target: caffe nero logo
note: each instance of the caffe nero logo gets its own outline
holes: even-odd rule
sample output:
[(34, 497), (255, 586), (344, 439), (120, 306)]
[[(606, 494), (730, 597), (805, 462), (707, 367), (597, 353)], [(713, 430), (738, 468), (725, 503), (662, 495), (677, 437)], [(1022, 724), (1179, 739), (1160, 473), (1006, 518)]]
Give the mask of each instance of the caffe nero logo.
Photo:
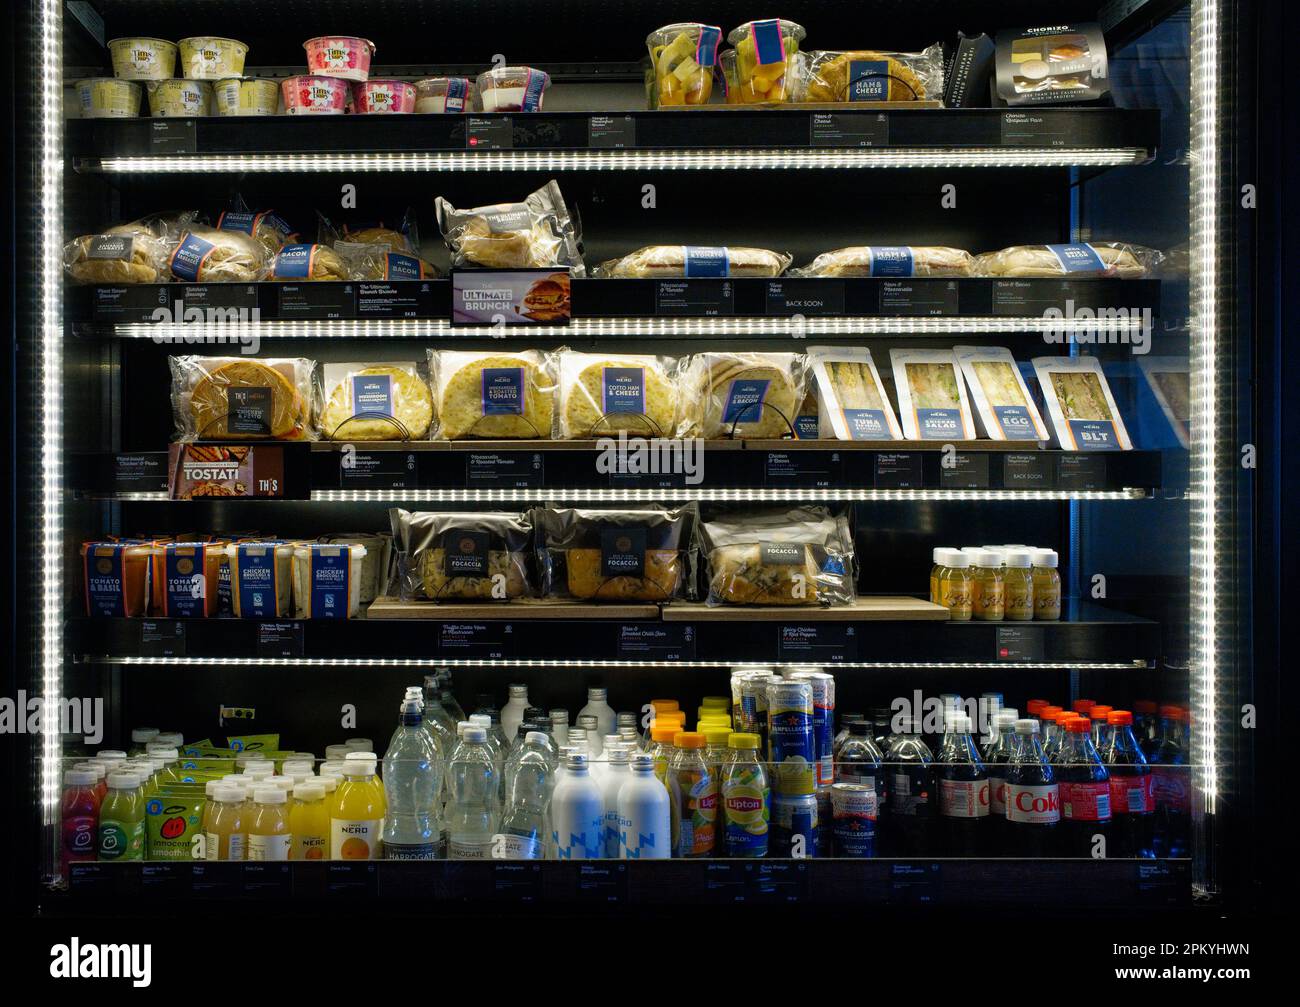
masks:
[(101, 574), (107, 575), (111, 573), (113, 568), (112, 562), (110, 559), (102, 558), (96, 561), (96, 569)]
[(460, 552), (465, 555), (471, 555), (475, 550), (475, 544), (472, 538), (467, 537), (460, 539), (458, 546)]
[(193, 561), (187, 558), (183, 558), (177, 561), (177, 572), (184, 575), (192, 573), (194, 566)]
[(630, 551), (632, 547), (632, 542), (629, 536), (618, 536), (615, 541), (615, 547), (618, 552), (624, 553)]

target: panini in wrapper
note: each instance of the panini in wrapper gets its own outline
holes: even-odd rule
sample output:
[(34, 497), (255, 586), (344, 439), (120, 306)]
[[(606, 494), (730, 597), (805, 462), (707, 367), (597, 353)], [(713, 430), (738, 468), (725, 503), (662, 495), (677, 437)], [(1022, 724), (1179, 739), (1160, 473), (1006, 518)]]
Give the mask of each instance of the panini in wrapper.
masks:
[(708, 439), (731, 438), (779, 438), (791, 436), (798, 406), (803, 402), (805, 391), (804, 364), (800, 353), (715, 352), (698, 354), (692, 357), (684, 379), (685, 397), (683, 421), (679, 424), (683, 436), (698, 436)]
[(559, 355), (560, 397), (559, 436), (564, 439), (596, 437), (623, 430), (640, 437), (671, 437), (675, 433), (678, 411), (677, 365), (674, 359), (644, 355), (606, 356), (568, 351)]
[(499, 439), (534, 439), (551, 437), (556, 389), (554, 357), (541, 351), (525, 350), (515, 353), (429, 350), (431, 378), (439, 423), (438, 438), (450, 440), (470, 438)]

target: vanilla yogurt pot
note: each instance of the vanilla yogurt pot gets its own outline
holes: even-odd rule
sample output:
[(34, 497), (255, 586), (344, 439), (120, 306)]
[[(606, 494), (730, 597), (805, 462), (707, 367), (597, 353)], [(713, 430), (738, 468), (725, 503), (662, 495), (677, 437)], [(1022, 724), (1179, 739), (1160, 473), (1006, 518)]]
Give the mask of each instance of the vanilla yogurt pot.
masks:
[(217, 114), (221, 116), (261, 116), (276, 115), (280, 100), (280, 82), (274, 79), (262, 78), (233, 78), (220, 81), (213, 85), (214, 101)]
[(311, 74), (344, 79), (356, 82), (367, 81), (375, 48), (374, 43), (364, 38), (343, 36), (323, 36), (305, 41), (304, 48), (307, 53), (307, 65)]
[(357, 113), (368, 114), (398, 113), (403, 114), (413, 113), (416, 109), (417, 91), (415, 84), (399, 80), (385, 79), (372, 79), (353, 85), (354, 109)]
[(314, 75), (303, 75), (284, 79), (280, 85), (286, 114), (343, 114), (346, 110), (350, 93), (350, 83), (345, 79)]
[(468, 78), (460, 77), (433, 77), (417, 81), (415, 85), (417, 93), (415, 111), (419, 113), (432, 114), (457, 114), (472, 111), (472, 84)]
[(142, 97), (140, 85), (132, 81), (113, 78), (88, 78), (75, 83), (82, 118), (106, 118), (135, 117), (139, 115)]
[(146, 82), (150, 112), (153, 117), (190, 117), (207, 115), (212, 101), (212, 87), (208, 81), (173, 78), (167, 80)]
[(179, 40), (179, 48), (182, 74), (185, 78), (195, 80), (218, 80), (242, 76), (248, 48), (247, 43), (227, 38), (199, 36)]
[(160, 80), (174, 77), (178, 49), (175, 43), (158, 39), (139, 37), (113, 39), (108, 43), (114, 74), (117, 78), (127, 80)]
[(527, 67), (501, 67), (487, 71), (477, 76), (477, 85), (483, 112), (539, 111), (542, 107), (544, 93), (550, 83), (549, 75), (542, 71)]

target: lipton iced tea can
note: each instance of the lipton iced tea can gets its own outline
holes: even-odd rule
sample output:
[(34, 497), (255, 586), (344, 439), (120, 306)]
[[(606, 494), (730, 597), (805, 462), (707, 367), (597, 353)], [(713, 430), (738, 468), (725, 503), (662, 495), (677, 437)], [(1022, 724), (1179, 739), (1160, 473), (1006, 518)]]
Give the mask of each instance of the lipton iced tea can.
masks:
[(773, 792), (784, 795), (814, 795), (816, 788), (816, 754), (813, 723), (813, 686), (805, 680), (770, 682), (767, 692), (769, 742), (773, 767)]

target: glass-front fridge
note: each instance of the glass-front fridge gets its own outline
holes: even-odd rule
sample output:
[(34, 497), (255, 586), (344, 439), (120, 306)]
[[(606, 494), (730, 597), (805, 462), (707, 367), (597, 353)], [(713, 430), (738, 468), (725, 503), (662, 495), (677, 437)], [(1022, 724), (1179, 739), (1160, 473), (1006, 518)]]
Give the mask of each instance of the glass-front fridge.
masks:
[(1249, 915), (1276, 896), (1262, 889), (1270, 802), (1258, 778), (1278, 737), (1253, 704), (1277, 685), (1281, 374), (1271, 295), (1278, 161), (1255, 78), (1284, 15), (1258, 4), (1224, 2), (630, 2), (41, 2), (13, 8), (16, 178), (14, 694), (28, 714), (15, 742), (16, 888), (39, 917), (353, 913), (431, 918), (595, 913), (614, 921), (726, 909), (824, 918), (1125, 916), (1183, 922)]

